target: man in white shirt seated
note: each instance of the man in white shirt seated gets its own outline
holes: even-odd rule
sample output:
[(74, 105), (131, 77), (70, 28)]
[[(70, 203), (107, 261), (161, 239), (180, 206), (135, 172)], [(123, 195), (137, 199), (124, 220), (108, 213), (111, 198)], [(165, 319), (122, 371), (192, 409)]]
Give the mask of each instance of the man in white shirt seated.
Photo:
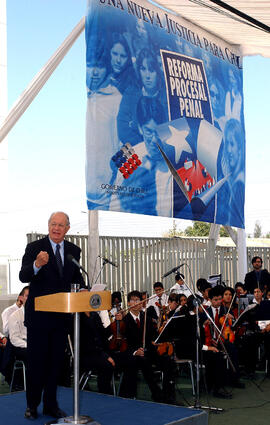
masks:
[(192, 293), (187, 285), (186, 285), (184, 281), (185, 277), (184, 275), (178, 272), (175, 276), (175, 281), (176, 281), (175, 285), (171, 288), (170, 293), (183, 294), (188, 298)]
[(29, 286), (25, 286), (21, 291), (19, 294), (16, 302), (10, 306), (3, 310), (2, 314), (3, 332), (6, 337), (8, 337), (9, 336), (8, 321), (11, 314), (20, 309), (20, 308), (23, 304), (24, 297), (26, 292), (28, 297), (29, 290)]
[(160, 282), (155, 282), (153, 286), (154, 291), (156, 295), (151, 297), (148, 302), (147, 304), (147, 308), (148, 310), (151, 306), (155, 311), (157, 318), (158, 319), (159, 319), (163, 312), (164, 308), (168, 306), (168, 296), (165, 294), (163, 284)]
[(10, 315), (8, 320), (9, 338), (13, 348), (16, 359), (23, 360), (26, 365), (27, 338), (27, 330), (24, 324), (24, 315), (25, 311), (24, 307), (27, 299), (29, 291), (29, 287), (25, 287), (23, 295), (21, 297), (22, 302), (22, 306), (18, 310), (14, 312)]

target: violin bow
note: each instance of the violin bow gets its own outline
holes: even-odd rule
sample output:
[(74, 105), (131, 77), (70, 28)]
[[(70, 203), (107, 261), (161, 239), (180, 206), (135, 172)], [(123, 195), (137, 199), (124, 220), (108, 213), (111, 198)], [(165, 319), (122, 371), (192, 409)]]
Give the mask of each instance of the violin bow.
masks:
[[(134, 305), (143, 304), (143, 303), (148, 301), (158, 296), (155, 294), (153, 294), (153, 295), (145, 299), (138, 302), (132, 306), (133, 307)], [(121, 309), (121, 312), (124, 313), (130, 309), (131, 308), (130, 306), (124, 309)], [(163, 294), (164, 293), (170, 292), (170, 289), (166, 289), (168, 290), (164, 290)], [(147, 311), (147, 308), (146, 309)]]
[(144, 321), (143, 336), (143, 348), (145, 351), (146, 339), (146, 329), (147, 313), (147, 309), (146, 307), (144, 314)]

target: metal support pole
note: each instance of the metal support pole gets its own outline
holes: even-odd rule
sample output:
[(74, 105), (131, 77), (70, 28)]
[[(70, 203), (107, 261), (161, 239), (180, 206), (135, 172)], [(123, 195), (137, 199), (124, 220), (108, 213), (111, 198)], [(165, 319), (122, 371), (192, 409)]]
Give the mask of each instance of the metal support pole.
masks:
[(73, 395), (74, 413), (74, 420), (78, 422), (79, 414), (79, 351), (80, 337), (79, 333), (80, 321), (80, 317), (79, 313), (75, 313), (74, 316), (74, 340), (75, 344), (74, 349), (74, 391)]
[[(79, 366), (80, 344), (80, 313), (75, 313), (74, 316), (74, 378), (73, 399), (73, 403), (74, 415), (69, 417), (60, 418), (46, 423), (45, 425), (60, 424), (72, 424), (77, 425), (81, 424), (100, 425), (97, 421), (88, 416), (80, 416), (79, 413)], [(78, 292), (80, 285), (76, 284), (72, 284), (72, 292)]]

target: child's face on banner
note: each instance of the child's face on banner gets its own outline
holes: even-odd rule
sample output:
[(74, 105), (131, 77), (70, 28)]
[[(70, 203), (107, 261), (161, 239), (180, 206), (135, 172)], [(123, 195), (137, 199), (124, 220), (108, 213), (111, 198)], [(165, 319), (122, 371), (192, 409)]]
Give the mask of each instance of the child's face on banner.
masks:
[(87, 85), (90, 90), (96, 90), (101, 84), (105, 78), (106, 74), (106, 68), (104, 65), (98, 64), (94, 64), (88, 67), (87, 68)]
[(119, 43), (117, 43), (112, 47), (111, 52), (111, 65), (114, 73), (119, 74), (122, 72), (125, 66), (128, 59), (128, 58), (127, 54), (123, 45)]
[(229, 166), (230, 166), (231, 170), (235, 168), (237, 164), (238, 158), (238, 144), (233, 133), (229, 133), (228, 136), (226, 144), (227, 146), (227, 150)]
[(157, 74), (155, 70), (147, 64), (147, 59), (145, 58), (142, 63), (140, 70), (140, 71), (142, 82), (146, 90), (154, 90), (157, 84)]
[(146, 123), (147, 124), (142, 125), (141, 129), (145, 143), (149, 145), (156, 141), (156, 133), (157, 123), (152, 119)]

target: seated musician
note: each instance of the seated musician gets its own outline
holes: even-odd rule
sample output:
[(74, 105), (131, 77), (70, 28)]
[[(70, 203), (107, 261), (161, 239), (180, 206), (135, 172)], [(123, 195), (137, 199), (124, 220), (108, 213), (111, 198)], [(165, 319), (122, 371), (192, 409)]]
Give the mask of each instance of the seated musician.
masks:
[(254, 296), (253, 300), (251, 301), (256, 304), (260, 304), (262, 302), (263, 298), (263, 293), (261, 289), (259, 288), (255, 288), (253, 292)]
[(154, 289), (155, 296), (150, 297), (149, 302), (148, 300), (147, 307), (148, 311), (147, 314), (149, 314), (153, 317), (157, 319), (158, 322), (162, 322), (162, 317), (166, 308), (168, 304), (168, 296), (165, 294), (164, 289), (162, 282), (155, 282), (153, 286), (153, 291)]
[(185, 276), (181, 273), (177, 272), (175, 276), (175, 285), (170, 289), (170, 293), (174, 293), (178, 294), (183, 293), (188, 297), (188, 296), (192, 295), (192, 294), (189, 288), (185, 282), (185, 280), (184, 282)]
[(170, 293), (168, 300), (168, 316), (167, 314), (168, 319), (174, 315), (179, 312), (180, 308), (180, 304), (179, 295), (176, 293)]
[(229, 308), (230, 310), (230, 312), (232, 312), (234, 307), (235, 307), (235, 304), (232, 305), (232, 299), (236, 297), (234, 297), (235, 291), (233, 288), (229, 287), (225, 287), (224, 289), (223, 287), (222, 302), (222, 303), (226, 309), (227, 312)]
[(202, 304), (205, 306), (210, 306), (211, 304), (208, 294), (210, 289), (211, 289), (211, 285), (207, 280), (203, 278), (199, 278), (197, 281), (196, 285), (199, 292), (199, 294), (198, 294), (202, 301)]
[[(239, 318), (233, 326), (235, 330), (235, 337), (236, 335), (235, 343), (238, 349), (239, 361), (244, 367), (244, 373), (246, 378), (253, 379), (255, 375), (255, 371), (258, 358), (258, 350), (261, 340), (258, 326), (256, 322), (256, 317), (259, 304), (252, 303), (252, 305), (247, 304), (248, 300), (246, 296), (246, 292), (242, 284), (237, 289), (238, 294), (240, 291), (240, 298), (238, 298), (238, 302), (237, 313), (234, 312), (235, 317), (239, 316)], [(244, 304), (240, 303), (244, 300)]]
[(185, 294), (179, 294), (179, 302), (181, 307), (185, 306), (186, 304), (187, 306), (187, 298)]
[[(163, 356), (159, 356), (157, 352), (157, 347), (152, 344), (158, 335), (157, 330), (153, 323), (152, 319), (146, 313), (142, 311), (141, 302), (141, 293), (138, 291), (133, 291), (128, 294), (128, 301), (129, 311), (123, 319), (125, 326), (125, 335), (128, 345), (128, 352), (136, 359), (137, 369), (141, 369), (142, 372), (151, 392), (152, 399), (159, 402), (163, 401), (167, 403), (175, 403), (175, 388), (174, 377), (175, 367), (173, 362), (166, 354)], [(153, 364), (157, 365), (164, 373), (163, 384), (163, 393), (158, 385), (155, 381), (154, 373), (152, 367)], [(131, 383), (135, 398), (136, 394), (136, 380)], [(145, 315), (146, 317), (146, 324), (145, 321)]]
[(112, 384), (111, 386), (113, 372), (117, 367), (124, 372), (120, 392), (121, 397), (130, 397), (129, 388), (129, 383), (136, 379), (136, 375), (134, 372), (136, 365), (132, 358), (125, 353), (110, 350), (109, 345), (109, 340), (112, 336), (112, 331), (110, 321), (107, 327), (103, 325), (101, 315), (97, 312), (86, 312), (81, 314), (81, 325), (80, 330), (81, 334), (80, 338), (81, 342), (80, 358), (81, 372), (92, 370), (97, 374), (97, 383), (99, 392), (108, 394), (112, 394)]
[(245, 286), (242, 282), (237, 282), (235, 285), (234, 290), (235, 288), (236, 296), (235, 300), (237, 307), (237, 309), (234, 309), (234, 316), (236, 320), (248, 304), (247, 293)]
[(236, 292), (233, 288), (229, 287), (225, 287), (224, 289), (223, 287), (222, 303), (224, 306), (227, 313), (229, 310), (230, 315), (234, 316), (233, 317), (233, 322), (239, 315), (238, 306)]
[(146, 311), (144, 310), (148, 307), (147, 306), (149, 295), (147, 291), (143, 291), (141, 292), (142, 296), (142, 302), (143, 300), (142, 307), (142, 311)]
[(241, 296), (243, 296), (247, 294), (247, 291), (244, 284), (241, 282), (237, 282), (235, 285), (236, 296), (239, 298)]
[(233, 342), (234, 338), (231, 339), (229, 331), (225, 337), (225, 334), (220, 330), (224, 330), (227, 326), (226, 321), (223, 327), (221, 319), (226, 320), (234, 318), (229, 312), (226, 316), (226, 309), (222, 303), (222, 294), (223, 290), (220, 286), (216, 286), (209, 291), (209, 297), (211, 301), (211, 306), (205, 309), (206, 311), (216, 326), (214, 326), (204, 311), (201, 315), (201, 323), (203, 323), (205, 338), (206, 336), (206, 342), (205, 344), (208, 348), (213, 347), (209, 350), (216, 352), (212, 349), (217, 347), (218, 352), (225, 351), (229, 361), (230, 367), (228, 375), (229, 383), (231, 386), (239, 388), (244, 388), (244, 384), (239, 381), (239, 369), (237, 349)]
[(188, 314), (187, 298), (185, 294), (180, 294), (178, 295), (179, 299), (179, 307), (180, 307), (179, 311), (179, 315), (183, 315)]
[[(181, 316), (185, 316), (184, 325), (182, 325), (182, 320), (178, 323), (188, 329), (184, 333), (182, 328), (180, 334), (180, 339), (175, 341), (174, 345), (175, 349), (175, 354), (177, 359), (189, 359), (195, 361), (196, 357), (196, 322), (197, 324), (196, 315), (196, 305), (194, 301), (194, 296), (192, 295), (187, 298), (187, 301), (184, 305), (180, 306), (180, 309), (175, 313), (174, 317)], [(182, 298), (180, 293), (180, 299)], [(183, 299), (181, 303), (183, 304)]]
[(263, 361), (263, 365), (264, 367), (266, 361), (268, 361), (268, 365), (266, 373), (267, 373), (267, 377), (270, 377), (270, 300), (266, 299), (261, 301), (256, 310), (256, 317), (258, 326), (260, 330), (260, 341), (262, 345), (263, 343), (264, 348), (263, 353), (264, 353), (262, 361)]
[(114, 320), (114, 317), (119, 310), (121, 309), (121, 305), (122, 301), (121, 293), (120, 291), (116, 291), (112, 293), (111, 297), (112, 307), (109, 313), (109, 315), (112, 321)]

